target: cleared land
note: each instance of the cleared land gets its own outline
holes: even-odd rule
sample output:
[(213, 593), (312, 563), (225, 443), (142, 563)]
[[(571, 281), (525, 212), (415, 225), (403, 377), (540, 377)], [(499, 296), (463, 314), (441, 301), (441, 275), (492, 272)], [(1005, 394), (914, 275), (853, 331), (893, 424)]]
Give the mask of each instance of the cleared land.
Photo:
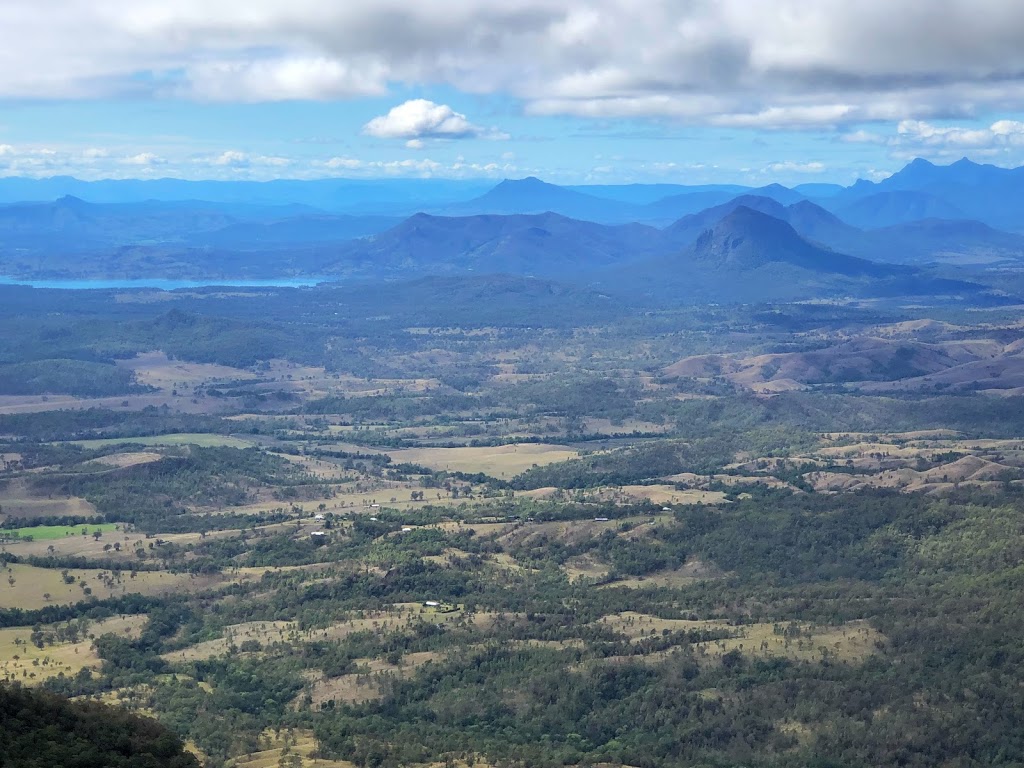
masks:
[(564, 445), (537, 443), (524, 443), (491, 447), (419, 448), (387, 451), (394, 461), (399, 463), (406, 462), (418, 464), (437, 470), (459, 471), (471, 474), (483, 473), (496, 477), (512, 477), (536, 465), (539, 466), (578, 457), (578, 452)]
[[(147, 619), (143, 614), (111, 618), (96, 622), (87, 623), (86, 634), (76, 642), (65, 642), (47, 643), (41, 648), (32, 642), (33, 627), (14, 627), (0, 630), (0, 678), (7, 681), (18, 681), (26, 685), (35, 685), (57, 675), (73, 676), (83, 668), (98, 669), (101, 661), (94, 651), (92, 638), (110, 634), (133, 638), (138, 636)], [(46, 635), (58, 630), (57, 624), (40, 628)]]
[(235, 437), (204, 433), (177, 433), (159, 436), (136, 437), (126, 438), (110, 438), (72, 441), (68, 442), (88, 449), (95, 449), (115, 445), (128, 444), (150, 446), (166, 446), (195, 445), (201, 447), (224, 447), (245, 448), (252, 447), (252, 443)]
[[(398, 631), (407, 626), (412, 621), (422, 621), (440, 624), (448, 624), (459, 620), (463, 615), (461, 610), (445, 611), (415, 603), (394, 604), (386, 611), (368, 611), (323, 628), (300, 630), (294, 622), (249, 622), (225, 627), (222, 638), (203, 642), (181, 650), (163, 654), (166, 660), (172, 662), (185, 662), (212, 658), (232, 651), (246, 641), (254, 641), (262, 645), (283, 642), (292, 644), (341, 639), (352, 633), (363, 631), (382, 633)], [(474, 621), (485, 620), (478, 614), (473, 617)]]
[(250, 754), (240, 756), (228, 762), (228, 768), (278, 768), (283, 765), (292, 768), (356, 768), (355, 763), (329, 760), (312, 757), (318, 746), (312, 732), (295, 729), (286, 729), (279, 731), (266, 730), (259, 738), (261, 750)]
[[(821, 626), (798, 622), (737, 624), (714, 620), (681, 620), (665, 619), (634, 612), (625, 612), (604, 617), (599, 622), (632, 639), (661, 635), (665, 630), (686, 632), (697, 631), (727, 632), (730, 636), (722, 639), (695, 643), (694, 648), (701, 663), (719, 662), (725, 654), (735, 651), (754, 658), (781, 657), (793, 660), (858, 662), (877, 652), (886, 642), (885, 637), (866, 622), (856, 621), (839, 625)], [(651, 657), (662, 658), (670, 652), (658, 652)]]
[(38, 541), (50, 541), (73, 536), (94, 536), (95, 532), (108, 533), (117, 530), (119, 526), (114, 523), (98, 523), (81, 526), (40, 526), (11, 529), (0, 529), (0, 538), (7, 536)]
[(50, 498), (33, 493), (26, 480), (22, 478), (13, 478), (6, 486), (0, 487), (0, 518), (21, 518), (30, 519), (57, 516), (91, 517), (97, 513), (95, 507), (84, 499), (76, 497)]
[(159, 571), (140, 571), (133, 575), (127, 571), (116, 574), (112, 571), (92, 569), (69, 569), (59, 570), (42, 568), (21, 564), (9, 564), (0, 573), (0, 608), (38, 609), (50, 605), (64, 605), (80, 602), (92, 596), (100, 599), (134, 593), (150, 595), (171, 592), (199, 590), (217, 580), (212, 577), (194, 578), (187, 574), (172, 574)]

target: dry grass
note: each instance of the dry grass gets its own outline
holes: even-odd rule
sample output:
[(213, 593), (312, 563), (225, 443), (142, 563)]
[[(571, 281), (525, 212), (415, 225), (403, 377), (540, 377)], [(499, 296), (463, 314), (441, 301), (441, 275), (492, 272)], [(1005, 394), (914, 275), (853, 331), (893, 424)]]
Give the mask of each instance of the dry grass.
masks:
[(278, 642), (293, 642), (298, 640), (300, 633), (296, 630), (297, 625), (292, 622), (278, 621), (255, 621), (225, 627), (224, 637), (199, 643), (179, 651), (170, 652), (163, 655), (166, 660), (180, 662), (203, 660), (219, 656), (248, 640), (255, 640), (262, 645)]
[(0, 492), (0, 507), (2, 511), (0, 518), (8, 517), (34, 519), (39, 517), (62, 516), (91, 517), (97, 513), (95, 507), (84, 499), (76, 497), (66, 497), (50, 498), (34, 494), (24, 478), (14, 478)]
[(199, 398), (194, 402), (191, 393), (175, 396), (166, 391), (160, 391), (155, 393), (133, 394), (122, 396), (91, 398), (82, 398), (70, 396), (37, 395), (15, 396), (0, 396), (0, 414), (35, 413), (57, 410), (74, 410), (98, 408), (124, 412), (141, 410), (147, 407), (157, 407), (168, 406), (180, 411), (190, 413), (214, 413), (230, 409), (231, 401), (214, 398)]
[(585, 490), (567, 491), (553, 487), (545, 487), (519, 493), (518, 496), (542, 500), (557, 500), (570, 499), (577, 502), (588, 503), (609, 503), (632, 505), (639, 501), (646, 500), (659, 504), (686, 505), (727, 503), (724, 492), (695, 489), (679, 490), (673, 485), (661, 484), (645, 485), (608, 486)]
[(721, 483), (728, 486), (739, 485), (753, 485), (758, 484), (773, 488), (787, 488), (792, 487), (775, 477), (759, 475), (738, 475), (724, 474), (702, 475), (683, 472), (663, 478), (666, 482), (686, 484), (695, 489), (704, 489), (711, 482)]
[(605, 418), (585, 418), (584, 423), (584, 430), (591, 433), (608, 434), (628, 434), (633, 432), (652, 433), (659, 433), (666, 432), (670, 429), (670, 425), (632, 419), (628, 419), (618, 423), (614, 423), (610, 420)]
[(225, 381), (256, 378), (255, 374), (246, 370), (215, 364), (185, 362), (171, 359), (161, 350), (137, 355), (134, 359), (118, 362), (121, 366), (133, 370), (139, 383), (165, 390), (192, 388), (198, 385)]
[(153, 452), (126, 452), (120, 453), (112, 454), (95, 459), (92, 463), (118, 468), (123, 468), (156, 462), (163, 458), (161, 454)]
[(990, 461), (977, 456), (965, 456), (952, 462), (921, 471), (906, 467), (897, 468), (870, 474), (858, 474), (827, 472), (811, 472), (806, 477), (819, 491), (852, 491), (868, 488), (891, 488), (911, 492), (921, 491), (932, 492), (944, 491), (960, 484), (984, 486), (1007, 479), (1019, 479), (1024, 473), (1018, 468)]
[(562, 566), (562, 570), (571, 582), (581, 580), (601, 581), (607, 577), (610, 571), (610, 566), (606, 563), (602, 563), (589, 554), (577, 557), (571, 558)]
[(136, 437), (128, 438), (112, 438), (70, 441), (69, 443), (89, 449), (101, 448), (111, 445), (128, 444), (150, 446), (169, 446), (192, 445), (203, 447), (222, 447), (245, 448), (253, 447), (253, 443), (230, 436), (204, 433), (177, 433), (159, 436)]
[(317, 710), (326, 702), (331, 701), (339, 703), (353, 704), (381, 699), (386, 693), (387, 678), (406, 678), (412, 676), (418, 668), (429, 662), (435, 661), (441, 658), (442, 654), (434, 652), (405, 653), (398, 665), (393, 665), (381, 659), (361, 659), (356, 662), (364, 670), (359, 673), (348, 674), (330, 678), (325, 677), (315, 672), (310, 675), (307, 689), (294, 700), (293, 706), (297, 708), (308, 705)]
[(31, 519), (43, 517), (62, 517), (66, 516), (81, 517), (91, 517), (97, 514), (95, 507), (85, 499), (74, 497), (49, 499), (26, 497), (15, 497), (5, 496), (0, 498), (0, 505), (4, 511), (2, 517), (9, 517)]
[(695, 648), (699, 660), (704, 663), (720, 660), (725, 653), (736, 650), (747, 656), (759, 658), (782, 657), (794, 660), (819, 661), (828, 659), (851, 663), (862, 661), (878, 651), (878, 644), (884, 644), (886, 638), (866, 622), (857, 621), (837, 626), (818, 627), (805, 624), (799, 625), (802, 635), (797, 638), (787, 638), (775, 632), (775, 626), (767, 623), (752, 624), (734, 628), (737, 636), (728, 639), (697, 644)]
[[(149, 543), (153, 543), (154, 539), (148, 539), (142, 534), (135, 532), (114, 531), (104, 534), (98, 541), (91, 534), (95, 527), (87, 527), (91, 535), (83, 536), (79, 534), (46, 541), (14, 542), (6, 545), (5, 549), (13, 554), (27, 556), (33, 555), (42, 556), (51, 554), (50, 547), (55, 555), (121, 559), (127, 565), (136, 560), (134, 552), (138, 547), (148, 549)], [(184, 533), (182, 534), (161, 534), (160, 540), (182, 546), (200, 541), (203, 537), (197, 533)], [(236, 537), (240, 532), (235, 530), (212, 531), (206, 535), (208, 539)], [(104, 546), (120, 544), (120, 551), (112, 549), (105, 551)]]
[(661, 571), (642, 576), (619, 579), (602, 585), (602, 587), (622, 587), (639, 589), (660, 587), (679, 588), (698, 582), (721, 578), (723, 574), (716, 568), (697, 559), (692, 559), (679, 569)]
[[(34, 685), (57, 675), (73, 676), (83, 668), (98, 669), (101, 662), (93, 647), (91, 638), (106, 634), (113, 634), (134, 638), (138, 636), (147, 619), (143, 614), (112, 618), (90, 624), (88, 630), (89, 636), (76, 643), (60, 643), (39, 649), (29, 641), (33, 627), (17, 627), (0, 630), (0, 680), (16, 680), (28, 685)], [(44, 631), (53, 628), (44, 626)]]
[[(302, 630), (293, 622), (248, 622), (226, 627), (221, 638), (203, 642), (184, 649), (164, 654), (165, 659), (172, 662), (185, 662), (211, 658), (225, 654), (247, 640), (259, 642), (261, 646), (280, 642), (292, 644), (337, 640), (355, 632), (368, 631), (383, 633), (399, 631), (418, 621), (446, 624), (458, 621), (463, 615), (462, 610), (444, 611), (424, 606), (418, 603), (401, 603), (391, 606), (390, 610), (361, 612), (325, 628)], [(477, 621), (478, 617), (474, 616), (472, 620)], [(486, 617), (478, 619), (484, 621)]]
[(477, 537), (485, 537), (493, 535), (499, 535), (510, 529), (516, 523), (464, 523), (460, 521), (454, 521), (427, 525), (423, 528), (435, 528), (450, 533), (460, 533), (466, 531), (472, 531)]
[[(718, 662), (726, 653), (737, 651), (746, 656), (756, 658), (783, 657), (793, 660), (814, 661), (831, 660), (854, 663), (861, 661), (876, 652), (886, 639), (866, 622), (856, 621), (834, 626), (818, 626), (795, 622), (784, 625), (765, 623), (734, 625), (718, 620), (697, 621), (664, 619), (635, 612), (625, 612), (604, 617), (599, 621), (617, 632), (633, 639), (675, 631), (709, 630), (730, 632), (729, 638), (693, 644), (699, 663), (706, 664)], [(665, 658), (671, 651), (652, 653), (647, 659), (653, 662)]]
[[(204, 589), (219, 580), (213, 577), (193, 578), (186, 574), (172, 574), (159, 571), (138, 572), (133, 579), (126, 571), (115, 577), (111, 571), (90, 569), (66, 569), (71, 583), (66, 583), (60, 570), (42, 568), (19, 564), (9, 564), (0, 574), (0, 608), (38, 609), (50, 605), (63, 605), (77, 603), (91, 596), (102, 599), (135, 593), (149, 595)], [(85, 588), (92, 591), (87, 594)]]
[(459, 471), (472, 474), (481, 472), (496, 477), (511, 477), (527, 470), (536, 465), (544, 465), (578, 457), (578, 452), (566, 446), (540, 443), (526, 443), (491, 447), (417, 448), (388, 451), (394, 461), (415, 463), (437, 470)]
[(355, 764), (344, 761), (334, 761), (312, 757), (318, 746), (312, 732), (295, 729), (284, 729), (279, 731), (266, 730), (259, 738), (261, 750), (251, 754), (236, 757), (228, 761), (227, 768), (279, 768), (284, 765), (290, 768), (356, 768)]

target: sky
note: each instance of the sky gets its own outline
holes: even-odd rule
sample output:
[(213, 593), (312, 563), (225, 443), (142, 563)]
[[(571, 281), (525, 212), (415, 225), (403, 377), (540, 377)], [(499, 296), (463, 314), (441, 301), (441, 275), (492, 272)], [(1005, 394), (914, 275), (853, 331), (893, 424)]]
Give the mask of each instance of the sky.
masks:
[(348, 177), (543, 178), (554, 183), (850, 183), (858, 178), (882, 179), (918, 156), (943, 164), (963, 157), (1009, 167), (1024, 165), (1024, 2), (1017, 0), (300, 0), (4, 0), (0, 5), (0, 175), (32, 177), (246, 179)]

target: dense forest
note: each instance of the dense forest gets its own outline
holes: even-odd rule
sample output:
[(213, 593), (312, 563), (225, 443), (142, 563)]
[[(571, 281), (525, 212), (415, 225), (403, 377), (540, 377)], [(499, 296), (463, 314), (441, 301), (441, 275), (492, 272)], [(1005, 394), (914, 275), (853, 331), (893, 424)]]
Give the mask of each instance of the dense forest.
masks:
[(54, 766), (77, 768), (198, 768), (200, 762), (184, 750), (181, 740), (165, 727), (150, 719), (131, 714), (120, 709), (92, 702), (71, 702), (55, 694), (0, 684), (0, 764), (8, 768), (50, 768)]

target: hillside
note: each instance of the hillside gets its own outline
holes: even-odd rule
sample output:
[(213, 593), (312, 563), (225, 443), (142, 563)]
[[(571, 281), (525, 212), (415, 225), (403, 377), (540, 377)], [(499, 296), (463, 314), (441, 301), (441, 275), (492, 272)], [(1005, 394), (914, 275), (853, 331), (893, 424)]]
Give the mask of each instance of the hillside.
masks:
[(968, 218), (961, 209), (938, 196), (918, 191), (899, 190), (881, 192), (863, 198), (843, 207), (833, 209), (834, 213), (845, 222), (863, 228), (879, 228), (924, 219), (961, 219)]
[(56, 695), (0, 684), (0, 764), (8, 768), (34, 768), (38, 766), (73, 766), (83, 768), (197, 768), (200, 762), (191, 754), (185, 752), (181, 741), (170, 730), (153, 720), (94, 702), (72, 702)]
[(622, 293), (634, 291), (648, 296), (690, 301), (747, 302), (807, 299), (834, 296), (871, 296), (926, 295), (959, 293), (978, 296), (983, 292), (978, 286), (960, 281), (938, 279), (909, 267), (879, 263), (833, 251), (810, 242), (785, 221), (744, 206), (739, 206), (700, 235), (694, 243), (672, 255), (650, 259), (624, 270), (608, 272), (606, 284)]
[(640, 225), (608, 226), (570, 219), (557, 214), (546, 213), (537, 215), (442, 217), (419, 214), (372, 238), (352, 244), (343, 250), (338, 269), (357, 269), (370, 274), (440, 274), (464, 272), (551, 276), (574, 276), (593, 269), (625, 262), (660, 248), (661, 235), (658, 230)]
[(481, 196), (462, 203), (444, 207), (435, 211), (446, 216), (471, 216), (485, 214), (497, 215), (556, 213), (569, 218), (605, 223), (619, 223), (638, 220), (635, 206), (623, 202), (595, 196), (547, 183), (533, 176), (524, 179), (503, 181)]

